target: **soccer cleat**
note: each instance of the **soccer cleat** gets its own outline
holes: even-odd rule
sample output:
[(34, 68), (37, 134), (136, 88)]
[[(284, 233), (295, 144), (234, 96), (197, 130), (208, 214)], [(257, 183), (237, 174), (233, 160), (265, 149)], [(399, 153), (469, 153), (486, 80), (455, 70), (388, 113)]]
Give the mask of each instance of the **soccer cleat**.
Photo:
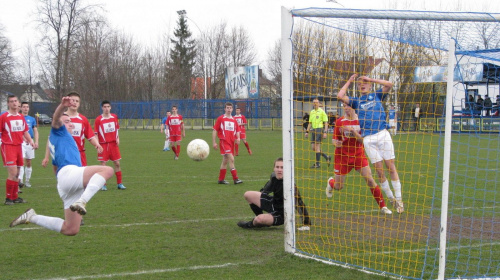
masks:
[(399, 200), (394, 198), (391, 202), (392, 202), (393, 207), (395, 208), (397, 213), (400, 214), (404, 212), (404, 205), (402, 201), (403, 200)]
[(30, 223), (30, 219), (34, 216), (37, 215), (33, 208), (29, 208), (21, 215), (17, 218), (12, 221), (9, 226), (12, 227), (14, 227), (21, 224), (28, 224)]
[(70, 210), (74, 212), (78, 212), (81, 215), (85, 215), (86, 213), (86, 208), (85, 210), (86, 203), (85, 203), (80, 199), (79, 199), (70, 206)]
[(178, 156), (174, 156), (174, 160), (178, 160), (180, 158)]
[(19, 182), (18, 185), (19, 188), (23, 188), (25, 185), (21, 182)]
[(310, 167), (314, 169), (316, 168), (320, 168), (320, 165), (318, 164), (314, 164)]
[(225, 180), (220, 180), (219, 179), (218, 184), (225, 184), (226, 185), (230, 183)]
[(254, 227), (253, 224), (253, 220), (251, 221), (239, 221), (237, 224), (238, 226), (242, 228), (249, 229)]
[(325, 192), (327, 197), (330, 198), (333, 196), (333, 189), (332, 187), (334, 183), (334, 181), (333, 177), (330, 177), (328, 180), (327, 186)]
[(252, 152), (250, 148), (248, 151), (249, 155), (252, 155)]
[(167, 147), (162, 150), (164, 151), (170, 151), (170, 149), (171, 148)]
[(237, 180), (234, 180), (234, 184), (239, 184), (243, 183), (243, 181), (239, 179), (235, 179)]
[(30, 182), (27, 181), (25, 184), (25, 185), (27, 188), (31, 188), (31, 186)]
[(386, 207), (382, 207), (380, 210), (381, 213), (386, 214), (392, 214), (392, 211), (390, 210)]
[(117, 188), (120, 190), (124, 190), (127, 188), (122, 184), (121, 183), (117, 185)]
[(332, 158), (331, 156), (327, 156), (327, 163), (328, 167), (330, 167)]
[(298, 231), (309, 231), (310, 230), (310, 226), (305, 225), (300, 227), (299, 226)]
[(3, 204), (8, 205), (14, 205), (14, 201), (10, 199), (6, 198), (5, 201), (5, 203)]
[(107, 191), (107, 189), (106, 185), (103, 185), (102, 189), (101, 187), (101, 191)]
[(17, 198), (12, 201), (15, 203), (24, 203), (28, 202), (24, 200), (20, 197)]

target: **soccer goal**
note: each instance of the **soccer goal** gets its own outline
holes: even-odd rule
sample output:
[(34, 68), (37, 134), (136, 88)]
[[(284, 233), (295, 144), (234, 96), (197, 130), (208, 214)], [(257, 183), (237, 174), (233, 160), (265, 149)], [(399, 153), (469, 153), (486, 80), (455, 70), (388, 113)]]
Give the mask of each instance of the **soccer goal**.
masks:
[[(309, 8), (289, 10), (282, 8), (282, 78), (283, 136), (285, 179), (285, 250), (296, 255), (371, 273), (407, 279), (500, 279), (500, 117), (496, 116), (500, 102), (500, 37), (500, 14), (482, 13)], [(321, 143), (319, 161), (317, 151), (313, 151), (310, 136), (306, 137), (303, 116), (313, 109), (313, 100), (318, 99), (322, 110), (331, 118), (344, 116), (344, 106), (337, 99), (338, 92), (353, 74), (391, 82), (392, 88), (382, 101), (388, 123), (392, 118), (390, 130), (395, 152), (395, 164), (400, 182), (404, 211), (398, 214), (386, 196), (385, 201), (392, 214), (384, 214), (362, 176), (354, 170), (345, 176), (343, 187), (329, 198), (326, 194), (327, 179), (334, 176), (334, 163), (328, 164), (327, 159), (334, 154), (331, 129)], [(310, 230), (300, 230), (302, 218), (294, 210), (294, 184), (308, 208), (311, 221)], [(347, 90), (347, 96), (356, 98), (362, 95), (355, 80)], [(381, 178), (370, 162), (371, 173), (378, 186)], [(385, 174), (392, 190), (393, 178), (386, 169)], [(482, 101), (488, 95), (493, 105)], [(373, 92), (383, 87), (374, 83)]]

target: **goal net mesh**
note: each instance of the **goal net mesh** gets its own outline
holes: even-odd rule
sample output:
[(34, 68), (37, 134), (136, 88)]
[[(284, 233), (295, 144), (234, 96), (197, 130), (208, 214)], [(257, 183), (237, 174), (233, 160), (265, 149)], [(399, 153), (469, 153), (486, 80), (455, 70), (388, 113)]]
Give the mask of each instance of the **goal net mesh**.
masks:
[[(302, 217), (296, 212), (293, 245), (296, 254), (373, 273), (389, 275), (410, 279), (438, 279), (443, 182), (444, 143), (447, 89), (452, 86), (452, 126), (448, 203), (445, 278), (488, 278), (500, 277), (500, 199), (499, 184), (500, 118), (496, 116), (495, 104), (499, 104), (500, 52), (500, 32), (496, 14), (404, 11), (331, 9), (310, 8), (291, 11), (293, 25), (289, 38), (292, 45), (292, 65), (283, 65), (283, 71), (291, 67), (291, 92), (287, 93), (293, 101), (291, 112), (284, 112), (284, 118), (290, 118), (293, 127), (290, 140), (293, 144), (293, 181), (299, 190), (311, 218), (310, 230), (299, 230), (303, 223)], [(313, 99), (318, 98), (322, 109), (332, 118), (344, 116), (344, 108), (335, 96), (353, 73), (389, 81), (395, 85), (383, 101), (387, 118), (394, 116), (391, 132), (396, 156), (395, 162), (402, 188), (403, 213), (399, 214), (383, 192), (385, 202), (393, 214), (389, 215), (381, 213), (380, 208), (362, 176), (353, 169), (346, 177), (342, 190), (333, 192), (333, 196), (328, 198), (325, 192), (328, 178), (334, 176), (334, 162), (328, 163), (328, 155), (333, 158), (335, 149), (332, 143), (332, 130), (322, 139), (319, 168), (313, 168), (317, 163), (317, 153), (313, 151), (310, 136), (305, 136), (304, 115), (313, 109)], [(447, 84), (450, 37), (455, 44), (454, 82)], [(493, 105), (479, 107), (478, 95), (484, 99), (488, 93)], [(353, 82), (346, 94), (351, 97), (360, 97), (357, 87)], [(381, 181), (370, 162), (373, 178), (380, 187)], [(391, 177), (386, 169), (385, 174), (392, 189)], [(382, 86), (374, 84), (374, 91)]]

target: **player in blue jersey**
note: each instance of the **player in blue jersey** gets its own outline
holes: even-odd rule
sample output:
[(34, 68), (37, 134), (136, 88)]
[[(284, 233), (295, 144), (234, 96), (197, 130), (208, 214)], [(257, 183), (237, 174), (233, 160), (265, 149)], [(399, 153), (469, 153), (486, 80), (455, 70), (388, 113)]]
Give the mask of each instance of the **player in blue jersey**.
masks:
[[(22, 152), (24, 160), (26, 166), (20, 167), (19, 174), (19, 187), (27, 186), (25, 187), (31, 187), (30, 180), (32, 173), (32, 161), (35, 157), (35, 151), (38, 147), (39, 133), (38, 135), (37, 123), (35, 118), (29, 115), (30, 106), (28, 102), (21, 102), (21, 112), (24, 117), (26, 122), (29, 129), (28, 132), (33, 140), (35, 145), (33, 147), (23, 140), (22, 148)], [(25, 181), (23, 179), (25, 175)]]
[(10, 223), (10, 228), (22, 224), (34, 223), (45, 228), (59, 232), (65, 235), (75, 235), (79, 232), (82, 216), (86, 214), (86, 204), (102, 187), (106, 182), (106, 180), (112, 177), (114, 173), (113, 168), (106, 166), (98, 165), (82, 167), (81, 162), (80, 153), (76, 144), (72, 136), (72, 131), (74, 127), (68, 115), (63, 114), (66, 109), (75, 102), (68, 96), (62, 98), (61, 104), (59, 105), (54, 113), (49, 139), (49, 146), (52, 159), (52, 163), (56, 172), (58, 193), (63, 201), (65, 219), (40, 215), (37, 215), (32, 208), (28, 209), (21, 215)]
[[(364, 76), (359, 77), (357, 80), (358, 89), (360, 93), (360, 97), (347, 97), (347, 90), (352, 82), (359, 76), (354, 73), (338, 93), (338, 99), (355, 109), (357, 113), (362, 133), (365, 150), (371, 162), (374, 166), (379, 180), (380, 186), (398, 213), (404, 212), (404, 206), (402, 200), (401, 185), (395, 163), (395, 157), (394, 146), (390, 134), (387, 130), (388, 126), (384, 107), (382, 102), (387, 96), (393, 85), (390, 81), (374, 79)], [(388, 170), (391, 178), (391, 182), (394, 189), (394, 194), (392, 192), (385, 174), (384, 167), (384, 163)], [(382, 85), (382, 88), (373, 92), (373, 83)]]
[(166, 115), (161, 121), (160, 126), (160, 131), (162, 134), (164, 130), (165, 134), (165, 137), (166, 135), (163, 151), (170, 151), (170, 143), (169, 138), (170, 140), (169, 130), (166, 123), (169, 116), (171, 116), (171, 112), (167, 110)]

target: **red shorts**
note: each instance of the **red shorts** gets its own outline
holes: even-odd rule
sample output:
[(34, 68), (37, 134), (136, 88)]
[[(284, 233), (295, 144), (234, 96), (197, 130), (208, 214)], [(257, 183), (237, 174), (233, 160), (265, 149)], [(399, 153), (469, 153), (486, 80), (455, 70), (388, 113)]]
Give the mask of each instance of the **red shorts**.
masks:
[(368, 166), (368, 161), (364, 153), (363, 154), (355, 156), (350, 156), (342, 154), (335, 154), (334, 162), (334, 171), (336, 175), (346, 175), (353, 169), (358, 170), (366, 166)]
[(98, 154), (98, 160), (101, 161), (109, 161), (109, 160), (113, 161), (120, 160), (121, 156), (119, 148), (116, 142), (111, 142), (109, 143), (101, 143), (102, 149), (103, 147), (103, 152)]
[(222, 155), (229, 154), (233, 155), (234, 147), (234, 142), (232, 142), (230, 143), (222, 139), (220, 139), (219, 142), (219, 146), (220, 154)]
[(83, 167), (87, 166), (87, 163), (85, 151), (80, 151), (81, 162), (82, 166)]
[(246, 139), (246, 132), (240, 132), (240, 139)]
[(170, 142), (175, 142), (180, 141), (182, 140), (182, 136), (180, 135), (171, 135), (169, 138)]
[(24, 164), (22, 150), (22, 145), (14, 145), (2, 144), (1, 147), (2, 158), (3, 160), (4, 166), (11, 166), (22, 167)]

